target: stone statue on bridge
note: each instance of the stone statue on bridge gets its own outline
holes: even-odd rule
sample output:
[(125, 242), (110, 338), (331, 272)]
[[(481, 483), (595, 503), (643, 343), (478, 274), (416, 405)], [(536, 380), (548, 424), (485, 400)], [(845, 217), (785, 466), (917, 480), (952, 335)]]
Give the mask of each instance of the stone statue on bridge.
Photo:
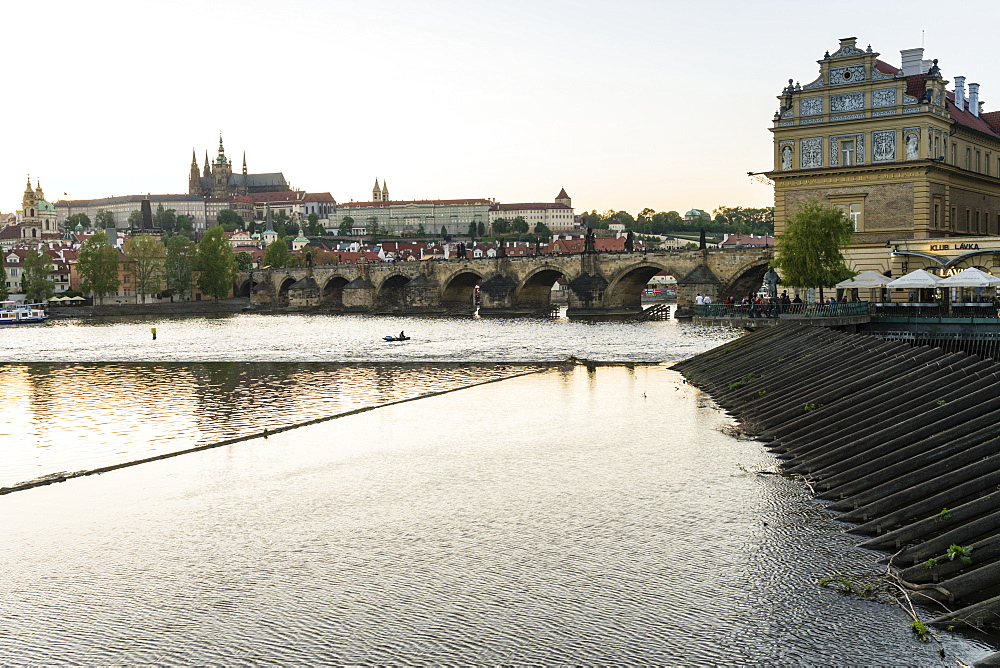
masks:
[(596, 235), (591, 227), (588, 227), (585, 237), (584, 252), (587, 253), (592, 253), (596, 252)]
[(771, 300), (777, 298), (777, 286), (781, 279), (779, 275), (775, 272), (774, 268), (769, 266), (767, 271), (764, 276), (764, 283), (766, 287), (768, 296)]
[(626, 236), (624, 244), (624, 248), (625, 252), (630, 253), (634, 252), (634, 237), (633, 233), (630, 229)]

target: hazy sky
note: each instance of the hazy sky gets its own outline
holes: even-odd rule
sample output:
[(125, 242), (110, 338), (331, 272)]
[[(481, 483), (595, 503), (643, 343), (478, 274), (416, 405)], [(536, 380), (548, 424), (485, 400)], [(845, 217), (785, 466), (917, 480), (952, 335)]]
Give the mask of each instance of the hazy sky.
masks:
[(39, 176), (49, 200), (144, 193), (185, 193), (192, 147), (203, 164), (206, 148), (214, 159), (220, 130), (238, 170), (245, 150), (250, 172), (282, 171), (295, 188), (331, 192), (338, 201), (369, 200), (374, 178), (386, 179), (393, 199), (491, 197), (503, 202), (551, 201), (564, 186), (578, 210), (711, 210), (720, 205), (771, 205), (773, 192), (745, 175), (771, 168), (770, 124), (781, 88), (791, 76), (804, 84), (816, 78), (818, 60), (844, 36), (857, 36), (862, 49), (870, 43), (886, 62), (899, 65), (899, 50), (919, 46), (925, 29), (926, 58), (938, 58), (946, 80), (961, 74), (980, 84), (987, 111), (1000, 108), (1000, 76), (990, 35), (975, 30), (1000, 19), (1000, 7), (978, 5), (975, 17), (945, 18), (947, 5), (919, 0), (895, 6), (815, 6), (799, 2), (482, 0), (478, 1), (213, 0), (91, 1), (2, 2), (5, 129), (0, 146), (0, 212), (18, 209), (26, 175)]

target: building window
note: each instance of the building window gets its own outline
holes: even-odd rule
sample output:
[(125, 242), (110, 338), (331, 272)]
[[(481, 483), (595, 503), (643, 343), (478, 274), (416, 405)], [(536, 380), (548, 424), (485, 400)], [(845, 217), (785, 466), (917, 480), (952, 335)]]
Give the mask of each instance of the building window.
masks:
[(965, 162), (965, 166), (966, 170), (971, 170), (971, 149), (967, 147), (966, 151)]
[(941, 224), (940, 216), (941, 212), (941, 206), (939, 201), (935, 201), (933, 209), (933, 227), (940, 230)]
[(951, 148), (951, 158), (950, 163), (957, 166), (957, 148), (953, 141)]
[(975, 154), (975, 168), (977, 172), (982, 172), (981, 165), (981, 153), (978, 149)]

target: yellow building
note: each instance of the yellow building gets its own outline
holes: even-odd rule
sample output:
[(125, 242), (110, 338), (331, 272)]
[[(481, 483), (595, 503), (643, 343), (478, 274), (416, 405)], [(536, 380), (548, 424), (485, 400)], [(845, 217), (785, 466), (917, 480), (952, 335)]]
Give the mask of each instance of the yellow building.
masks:
[(982, 112), (977, 83), (966, 85), (964, 76), (955, 76), (951, 91), (936, 61), (924, 60), (922, 48), (901, 50), (901, 68), (884, 62), (870, 47), (862, 51), (853, 37), (842, 39), (838, 50), (819, 59), (819, 76), (804, 85), (790, 81), (779, 97), (780, 107), (773, 119), (774, 167), (767, 175), (775, 182), (775, 229), (780, 235), (786, 219), (804, 202), (812, 198), (842, 208), (854, 222), (854, 237), (846, 255), (853, 270), (891, 271), (894, 276), (918, 268), (936, 269), (938, 274), (967, 266), (1000, 267), (1000, 112)]

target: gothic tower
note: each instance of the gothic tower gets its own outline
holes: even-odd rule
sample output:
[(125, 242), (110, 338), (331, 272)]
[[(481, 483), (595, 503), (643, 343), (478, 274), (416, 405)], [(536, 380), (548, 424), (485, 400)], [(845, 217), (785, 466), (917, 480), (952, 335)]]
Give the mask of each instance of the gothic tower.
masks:
[(386, 201), (386, 202), (390, 201), (389, 194), (389, 192), (387, 188), (385, 180), (383, 180), (382, 195), (382, 201)]
[(555, 199), (555, 203), (560, 204), (565, 204), (567, 207), (572, 208), (571, 198), (569, 197), (564, 188), (562, 188)]
[(192, 151), (192, 160), (189, 177), (189, 194), (194, 194), (201, 195), (201, 186), (199, 170), (194, 149)]
[(373, 202), (382, 201), (382, 192), (378, 182), (377, 177), (373, 189), (372, 200)]
[(211, 196), (215, 198), (223, 198), (229, 196), (229, 182), (232, 175), (232, 162), (227, 159), (225, 155), (222, 137), (220, 136), (219, 148), (217, 157), (212, 167)]

